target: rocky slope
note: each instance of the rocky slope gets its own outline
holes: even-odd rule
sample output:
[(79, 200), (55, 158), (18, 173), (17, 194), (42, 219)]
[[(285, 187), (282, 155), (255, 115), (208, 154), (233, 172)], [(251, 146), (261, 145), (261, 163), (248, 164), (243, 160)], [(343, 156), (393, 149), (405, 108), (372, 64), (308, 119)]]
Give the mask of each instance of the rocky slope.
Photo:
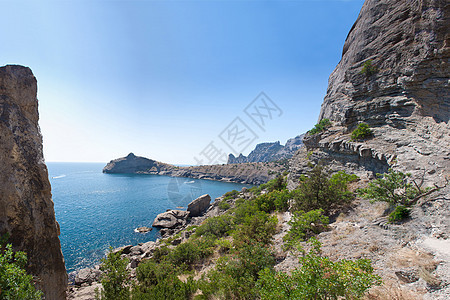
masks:
[(149, 174), (162, 175), (180, 177), (186, 177), (198, 179), (205, 179), (251, 184), (259, 184), (264, 183), (287, 170), (287, 165), (280, 162), (252, 163), (223, 165), (206, 165), (200, 166), (180, 167), (155, 161), (147, 158), (136, 156), (131, 152), (128, 156), (110, 161), (104, 168), (102, 172), (111, 174), (116, 173)]
[(30, 69), (25, 67), (9, 65), (0, 68), (0, 199), (0, 235), (10, 233), (9, 241), (15, 250), (21, 250), (27, 253), (29, 260), (28, 268), (37, 279), (38, 286), (44, 291), (46, 299), (65, 299), (67, 283), (67, 277), (59, 239), (59, 226), (55, 219), (50, 185), (46, 166), (44, 162), (42, 150), (42, 138), (38, 124), (37, 82)]
[(306, 134), (302, 134), (288, 140), (285, 146), (281, 145), (279, 141), (271, 143), (262, 143), (258, 144), (252, 152), (247, 156), (240, 154), (237, 158), (233, 154), (229, 154), (228, 160), (228, 164), (244, 163), (253, 162), (268, 162), (282, 160), (291, 158), (295, 153), (299, 149), (303, 146), (303, 138)]
[[(291, 162), (291, 187), (295, 185), (296, 178), (307, 169), (307, 161), (323, 161), (334, 169), (345, 169), (355, 172), (362, 177), (372, 178), (375, 172), (383, 173), (390, 168), (411, 172), (415, 178), (425, 176), (426, 185), (437, 184), (442, 185), (448, 180), (450, 167), (450, 128), (449, 124), (450, 108), (449, 79), (450, 71), (448, 63), (450, 57), (449, 38), (449, 6), (446, 0), (431, 1), (421, 0), (416, 1), (366, 0), (362, 9), (345, 42), (341, 61), (330, 76), (328, 88), (318, 120), (329, 118), (334, 125), (323, 133), (305, 137), (304, 141), (306, 148), (295, 155)], [(373, 131), (373, 138), (366, 141), (356, 142), (350, 140), (350, 134), (361, 121), (369, 124)], [(372, 67), (372, 72), (363, 72), (365, 64)]]

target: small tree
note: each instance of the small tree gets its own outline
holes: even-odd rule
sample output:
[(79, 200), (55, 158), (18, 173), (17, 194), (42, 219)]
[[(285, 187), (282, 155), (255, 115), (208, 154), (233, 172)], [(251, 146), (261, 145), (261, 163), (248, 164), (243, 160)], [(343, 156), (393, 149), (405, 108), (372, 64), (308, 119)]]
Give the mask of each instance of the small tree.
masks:
[(329, 221), (328, 217), (323, 215), (323, 209), (313, 210), (306, 213), (302, 211), (294, 212), (294, 213), (291, 219), (288, 223), (291, 227), (288, 232), (284, 237), (285, 245), (288, 249), (292, 248), (300, 242), (305, 240), (323, 231), (327, 228)]
[(369, 183), (368, 188), (359, 189), (358, 192), (363, 198), (370, 199), (373, 201), (382, 201), (387, 202), (393, 206), (400, 205), (408, 206), (410, 203), (420, 192), (417, 187), (414, 186), (410, 183), (408, 183), (408, 179), (411, 175), (411, 174), (389, 169), (389, 172), (384, 174), (377, 174), (378, 178)]
[(13, 252), (11, 243), (4, 245), (4, 243), (0, 241), (0, 299), (20, 299), (35, 300), (42, 299), (43, 293), (35, 288), (33, 284), (33, 277), (24, 270), (27, 263), (27, 258), (25, 253), (21, 251)]
[(325, 213), (329, 213), (331, 210), (336, 209), (349, 204), (354, 198), (353, 193), (348, 190), (347, 184), (350, 182), (358, 179), (357, 175), (350, 175), (341, 171), (336, 173), (331, 176), (329, 174), (321, 165), (317, 165), (313, 169), (307, 176), (303, 176), (297, 189), (292, 192), (293, 201), (292, 208), (295, 210), (302, 210), (307, 211), (317, 209), (323, 209)]
[(108, 257), (101, 259), (102, 263), (100, 269), (104, 272), (102, 276), (101, 282), (104, 289), (98, 293), (96, 298), (104, 300), (130, 300), (130, 288), (128, 285), (128, 279), (129, 275), (126, 267), (128, 263), (128, 259), (120, 257), (121, 252), (114, 253), (110, 247), (110, 251), (107, 256)]
[(366, 75), (366, 77), (369, 77), (373, 75), (378, 72), (378, 67), (374, 65), (373, 66), (373, 61), (374, 60), (370, 59), (365, 62), (364, 61), (363, 67), (361, 71), (362, 74)]
[(265, 269), (259, 273), (260, 277), (257, 284), (261, 299), (297, 299), (314, 300), (339, 299), (343, 298), (348, 299), (361, 299), (367, 290), (372, 286), (381, 284), (381, 278), (377, 275), (373, 274), (373, 269), (369, 260), (365, 259), (360, 259), (355, 261), (349, 260), (342, 260), (337, 262), (333, 262), (328, 258), (320, 255), (320, 244), (316, 239), (311, 239), (312, 246), (312, 250), (307, 253), (303, 251), (304, 255), (299, 260), (301, 266), (293, 271), (290, 275), (280, 272), (275, 272), (270, 269)]
[(327, 128), (331, 126), (331, 123), (329, 119), (325, 118), (320, 121), (312, 129), (307, 132), (309, 135), (313, 135), (319, 133), (323, 131)]
[(373, 134), (368, 124), (364, 123), (360, 123), (357, 128), (353, 131), (351, 135), (351, 139), (352, 141), (356, 141), (365, 139), (369, 137)]

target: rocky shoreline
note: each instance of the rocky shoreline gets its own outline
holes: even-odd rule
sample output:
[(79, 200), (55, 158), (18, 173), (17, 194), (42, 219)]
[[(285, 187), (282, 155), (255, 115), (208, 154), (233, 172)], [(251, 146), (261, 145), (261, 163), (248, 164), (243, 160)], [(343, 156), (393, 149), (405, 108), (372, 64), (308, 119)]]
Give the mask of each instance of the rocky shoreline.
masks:
[[(127, 267), (131, 272), (132, 280), (136, 275), (136, 269), (141, 261), (152, 256), (154, 251), (163, 244), (167, 244), (166, 240), (170, 240), (169, 247), (177, 245), (189, 238), (194, 231), (185, 231), (177, 237), (178, 234), (190, 226), (195, 226), (199, 225), (206, 219), (220, 214), (220, 209), (217, 205), (226, 198), (224, 196), (218, 197), (211, 203), (211, 195), (205, 194), (192, 201), (188, 206), (186, 211), (180, 210), (168, 210), (157, 215), (152, 226), (159, 229), (160, 237), (155, 241), (150, 241), (136, 245), (125, 245), (112, 250), (113, 253), (120, 253), (122, 257), (128, 258), (129, 262)], [(93, 267), (80, 269), (69, 274), (68, 299), (94, 299), (95, 289), (101, 287), (100, 283), (102, 272), (99, 264)], [(239, 195), (243, 198), (249, 198), (250, 195), (244, 186)]]
[(211, 165), (205, 165), (185, 167), (180, 167), (138, 156), (131, 153), (124, 157), (112, 160), (104, 167), (103, 172), (109, 174), (140, 174), (161, 175), (177, 177), (184, 177), (197, 179), (214, 180), (218, 181), (257, 185), (262, 184), (272, 179), (288, 170), (288, 165), (287, 161), (262, 162), (235, 164)]

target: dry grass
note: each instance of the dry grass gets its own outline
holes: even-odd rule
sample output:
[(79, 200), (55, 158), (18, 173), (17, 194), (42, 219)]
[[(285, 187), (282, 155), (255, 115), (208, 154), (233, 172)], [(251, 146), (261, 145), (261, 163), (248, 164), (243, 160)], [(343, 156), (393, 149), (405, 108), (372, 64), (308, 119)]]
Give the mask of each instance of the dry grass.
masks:
[(436, 276), (432, 274), (430, 270), (428, 270), (424, 267), (420, 266), (422, 267), (419, 267), (419, 276), (430, 286), (435, 287), (440, 286), (441, 282)]
[(414, 293), (403, 288), (396, 283), (391, 282), (387, 282), (381, 286), (371, 288), (364, 298), (366, 300), (417, 300), (422, 299), (421, 295)]
[(398, 251), (393, 253), (389, 258), (387, 265), (392, 268), (404, 268), (413, 267), (417, 269), (422, 268), (426, 271), (431, 272), (437, 268), (438, 262), (434, 260), (434, 255), (420, 251), (416, 251), (410, 248), (404, 247)]

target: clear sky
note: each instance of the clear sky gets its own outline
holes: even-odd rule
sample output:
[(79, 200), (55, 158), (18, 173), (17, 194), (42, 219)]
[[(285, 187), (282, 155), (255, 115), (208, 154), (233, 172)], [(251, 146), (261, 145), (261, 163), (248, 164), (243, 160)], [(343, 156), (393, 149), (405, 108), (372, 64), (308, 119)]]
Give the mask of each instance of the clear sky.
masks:
[[(217, 149), (230, 153), (230, 149), (219, 136), (237, 116), (257, 135), (243, 151), (245, 155), (259, 142), (280, 140), (283, 145), (290, 138), (309, 130), (316, 122), (327, 87), (327, 78), (340, 60), (343, 43), (363, 4), (363, 0), (333, 1), (329, 0), (293, 1), (48, 1), (15, 1), (0, 1), (1, 14), (0, 23), (0, 65), (19, 64), (31, 67), (37, 79), (41, 130), (44, 137), (44, 154), (47, 161), (85, 161), (104, 162), (126, 155), (130, 152), (165, 162), (193, 165), (212, 141)], [(282, 110), (266, 122), (263, 129), (255, 124), (243, 110), (263, 91)]]

